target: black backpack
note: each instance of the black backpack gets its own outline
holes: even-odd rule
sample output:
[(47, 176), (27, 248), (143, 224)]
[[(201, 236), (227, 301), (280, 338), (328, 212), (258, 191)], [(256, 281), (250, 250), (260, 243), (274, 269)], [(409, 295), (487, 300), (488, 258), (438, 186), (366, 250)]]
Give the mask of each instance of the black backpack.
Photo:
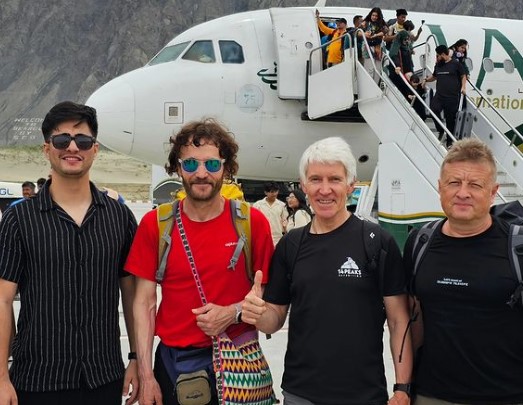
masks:
[[(508, 246), (509, 250), (508, 254), (512, 270), (518, 282), (518, 286), (512, 294), (507, 303), (512, 309), (520, 299), (523, 306), (523, 279), (522, 275), (523, 259), (523, 206), (517, 201), (512, 202), (496, 205), (491, 207), (490, 213), (495, 217), (499, 218), (509, 225), (508, 234)], [(415, 239), (412, 251), (413, 267), (410, 284), (410, 292), (415, 296), (415, 278), (421, 262), (426, 254), (427, 248), (430, 244), (434, 236), (434, 230), (444, 219), (429, 222), (419, 229)]]

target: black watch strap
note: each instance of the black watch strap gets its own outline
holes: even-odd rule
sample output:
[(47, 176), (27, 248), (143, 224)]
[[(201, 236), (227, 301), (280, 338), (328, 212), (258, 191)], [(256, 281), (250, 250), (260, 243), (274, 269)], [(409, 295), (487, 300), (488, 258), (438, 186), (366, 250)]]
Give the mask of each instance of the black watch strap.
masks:
[(410, 398), (411, 392), (411, 384), (409, 383), (397, 383), (393, 385), (393, 390), (394, 392), (399, 391), (405, 392)]
[(135, 352), (129, 352), (128, 356), (128, 360), (136, 360), (137, 358), (137, 353)]

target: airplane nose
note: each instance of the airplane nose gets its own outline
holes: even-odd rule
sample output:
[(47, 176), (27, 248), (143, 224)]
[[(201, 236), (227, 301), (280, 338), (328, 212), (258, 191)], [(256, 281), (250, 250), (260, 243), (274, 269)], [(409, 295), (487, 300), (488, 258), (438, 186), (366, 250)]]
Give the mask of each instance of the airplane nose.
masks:
[(93, 93), (88, 99), (86, 104), (96, 109), (99, 125), (98, 138), (101, 143), (109, 148), (124, 154), (130, 154), (134, 143), (135, 111), (135, 101), (134, 92), (131, 86), (125, 81), (119, 78), (106, 84)]

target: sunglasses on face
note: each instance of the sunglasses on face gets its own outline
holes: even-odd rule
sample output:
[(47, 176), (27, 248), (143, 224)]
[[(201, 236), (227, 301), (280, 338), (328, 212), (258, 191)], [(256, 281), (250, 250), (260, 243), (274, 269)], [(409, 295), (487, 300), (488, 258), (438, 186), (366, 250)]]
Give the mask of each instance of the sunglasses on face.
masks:
[(193, 158), (189, 158), (185, 159), (177, 159), (181, 165), (182, 169), (186, 172), (191, 173), (195, 172), (198, 168), (200, 164), (203, 164), (205, 168), (208, 172), (213, 173), (217, 172), (221, 169), (222, 165), (225, 161), (225, 159), (214, 159), (200, 160)]
[(61, 133), (63, 134), (53, 135), (50, 139), (52, 144), (54, 148), (61, 150), (67, 149), (70, 145), (73, 140), (78, 148), (78, 149), (83, 150), (87, 150), (91, 149), (96, 142), (95, 138), (91, 136), (83, 134), (77, 134), (74, 136), (68, 133)]

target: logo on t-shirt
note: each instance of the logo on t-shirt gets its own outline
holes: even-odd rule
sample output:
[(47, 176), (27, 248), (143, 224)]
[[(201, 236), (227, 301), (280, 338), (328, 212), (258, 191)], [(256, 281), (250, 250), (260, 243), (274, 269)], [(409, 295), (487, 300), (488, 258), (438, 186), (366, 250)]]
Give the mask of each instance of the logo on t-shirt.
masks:
[(363, 276), (362, 275), (361, 271), (356, 263), (352, 258), (348, 257), (347, 256), (347, 261), (343, 263), (339, 270), (338, 271), (338, 277), (344, 277), (342, 278), (353, 277), (359, 278)]

